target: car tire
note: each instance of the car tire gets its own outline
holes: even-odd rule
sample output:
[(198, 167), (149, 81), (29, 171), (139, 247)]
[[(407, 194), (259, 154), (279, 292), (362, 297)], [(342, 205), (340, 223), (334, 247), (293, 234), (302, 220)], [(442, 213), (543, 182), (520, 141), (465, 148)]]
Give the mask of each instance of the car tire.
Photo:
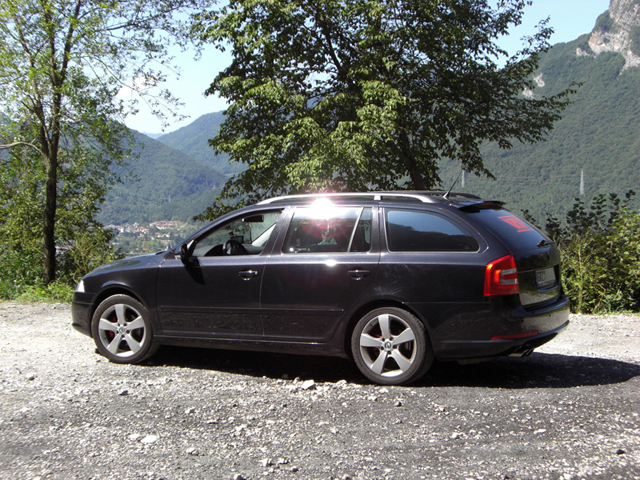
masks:
[(154, 354), (158, 347), (158, 343), (153, 339), (153, 330), (150, 322), (148, 310), (138, 301), (127, 295), (118, 294), (105, 299), (97, 308), (92, 319), (92, 335), (99, 352), (112, 362), (124, 364), (139, 363)]
[(402, 309), (393, 307), (386, 307), (373, 310), (360, 319), (354, 329), (351, 339), (352, 353), (356, 364), (362, 373), (369, 379), (376, 383), (386, 385), (403, 385), (416, 381), (426, 373), (433, 363), (434, 355), (432, 347), (423, 323), (410, 313)]

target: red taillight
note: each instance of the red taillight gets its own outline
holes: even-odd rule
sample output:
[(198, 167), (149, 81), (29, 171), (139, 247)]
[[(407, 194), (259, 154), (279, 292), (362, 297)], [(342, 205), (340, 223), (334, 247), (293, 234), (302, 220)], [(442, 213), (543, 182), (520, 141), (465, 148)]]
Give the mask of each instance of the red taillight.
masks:
[(513, 255), (508, 255), (493, 261), (486, 265), (485, 273), (484, 294), (486, 296), (506, 295), (519, 294), (518, 275), (515, 260)]

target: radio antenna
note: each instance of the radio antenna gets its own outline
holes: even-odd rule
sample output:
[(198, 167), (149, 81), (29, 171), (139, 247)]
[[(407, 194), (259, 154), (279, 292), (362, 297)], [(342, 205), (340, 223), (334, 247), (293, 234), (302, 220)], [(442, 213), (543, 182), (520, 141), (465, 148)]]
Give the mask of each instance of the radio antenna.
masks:
[(448, 191), (444, 194), (443, 198), (447, 200), (450, 198), (448, 198), (452, 190), (462, 174), (464, 170), (461, 170), (461, 171), (456, 179)]

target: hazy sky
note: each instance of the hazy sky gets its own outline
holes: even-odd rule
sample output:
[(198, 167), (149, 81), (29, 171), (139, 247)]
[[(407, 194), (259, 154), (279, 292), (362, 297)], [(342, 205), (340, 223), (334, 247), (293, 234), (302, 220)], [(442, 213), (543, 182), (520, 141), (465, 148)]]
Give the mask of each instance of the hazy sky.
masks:
[[(610, 0), (533, 0), (533, 5), (526, 8), (523, 24), (512, 31), (509, 37), (503, 39), (500, 43), (509, 53), (515, 53), (521, 45), (520, 38), (533, 33), (538, 22), (543, 19), (550, 17), (550, 26), (555, 30), (550, 42), (554, 44), (574, 40), (579, 36), (592, 30), (599, 15), (608, 9)], [(180, 53), (178, 62), (182, 70), (181, 78), (177, 81), (174, 75), (169, 74), (165, 85), (185, 104), (179, 112), (190, 117), (182, 122), (172, 122), (165, 132), (172, 131), (189, 124), (200, 116), (212, 112), (224, 110), (226, 105), (223, 100), (212, 96), (205, 97), (204, 93), (217, 73), (229, 64), (231, 58), (228, 52), (223, 54), (210, 47), (204, 53), (201, 60), (195, 62), (189, 53)], [(141, 132), (154, 133), (161, 133), (160, 122), (152, 116), (145, 106), (141, 105), (139, 114), (134, 117), (129, 117), (126, 122), (128, 126)]]

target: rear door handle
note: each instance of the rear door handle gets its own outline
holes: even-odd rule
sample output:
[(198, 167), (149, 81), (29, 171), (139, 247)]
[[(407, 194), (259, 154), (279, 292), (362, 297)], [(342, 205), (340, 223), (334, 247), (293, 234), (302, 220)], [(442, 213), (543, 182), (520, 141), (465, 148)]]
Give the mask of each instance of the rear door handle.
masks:
[(238, 274), (242, 279), (246, 281), (250, 280), (254, 277), (258, 276), (258, 272), (253, 270), (247, 270), (243, 271), (240, 271)]
[(352, 270), (348, 271), (348, 275), (354, 279), (356, 280), (360, 280), (371, 273), (367, 270), (363, 270), (357, 269), (356, 270)]

